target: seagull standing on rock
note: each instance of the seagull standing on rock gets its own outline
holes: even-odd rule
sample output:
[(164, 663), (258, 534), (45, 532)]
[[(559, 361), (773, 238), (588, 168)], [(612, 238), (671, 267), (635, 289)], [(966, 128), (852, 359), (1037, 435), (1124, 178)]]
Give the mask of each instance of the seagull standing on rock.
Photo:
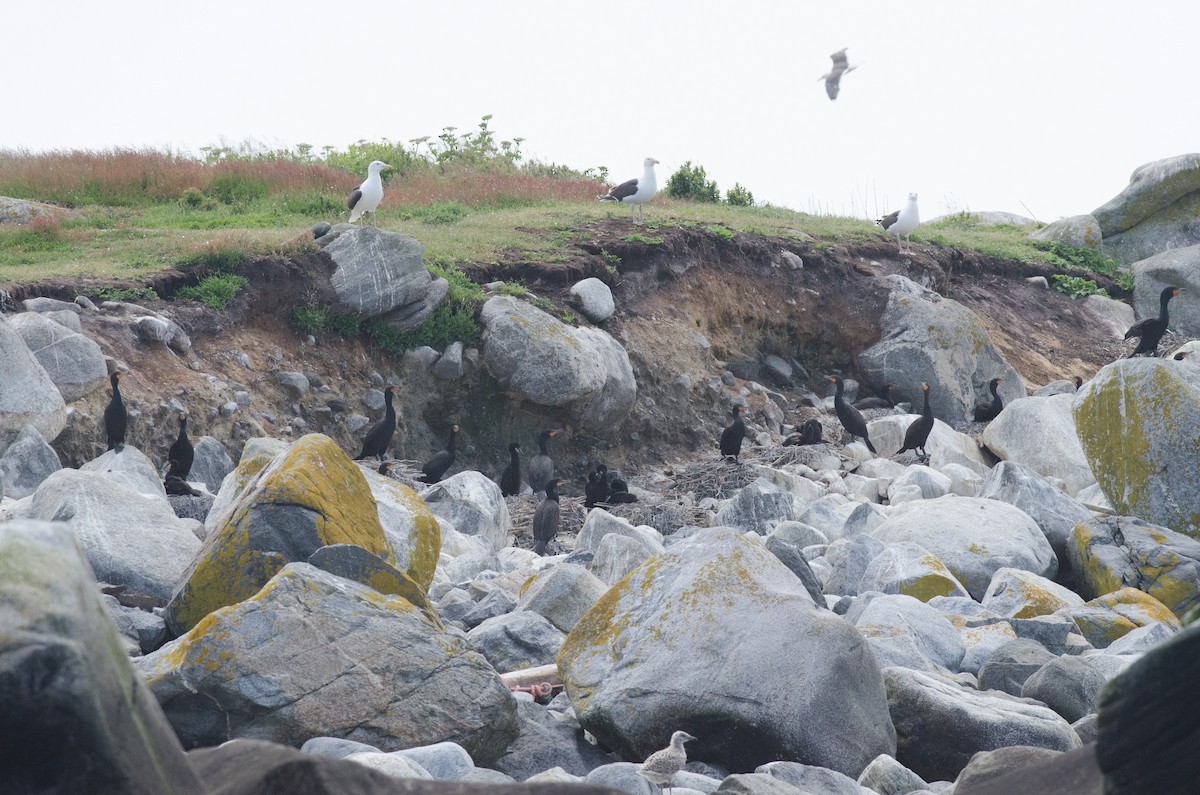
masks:
[(670, 793), (674, 775), (682, 769), (687, 760), (684, 743), (698, 739), (684, 731), (677, 731), (673, 733), (669, 747), (655, 752), (646, 759), (641, 767), (637, 772), (649, 781), (657, 785), (661, 793), (664, 783)]
[(639, 222), (638, 212), (640, 207), (640, 222), (644, 223), (644, 205), (652, 200), (657, 191), (656, 176), (654, 166), (660, 162), (651, 156), (644, 159), (644, 171), (642, 177), (626, 181), (614, 187), (607, 194), (596, 197), (601, 201), (616, 201), (631, 205), (631, 216), (635, 223)]
[(349, 222), (353, 223), (368, 213), (372, 215), (372, 225), (375, 226), (376, 210), (383, 197), (383, 188), (380, 172), (385, 169), (391, 169), (391, 166), (381, 161), (376, 160), (369, 164), (367, 179), (348, 196), (347, 205), (350, 211)]
[(917, 201), (918, 195), (910, 192), (907, 204), (903, 209), (889, 214), (876, 221), (889, 234), (895, 235), (897, 239), (900, 253), (905, 253), (904, 245), (899, 241), (902, 236), (911, 243), (909, 236), (918, 227), (920, 222)]

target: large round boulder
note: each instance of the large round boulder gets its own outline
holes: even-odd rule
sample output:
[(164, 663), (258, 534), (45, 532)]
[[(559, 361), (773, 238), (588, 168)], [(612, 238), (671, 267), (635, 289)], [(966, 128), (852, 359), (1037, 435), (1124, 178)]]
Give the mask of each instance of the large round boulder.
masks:
[(984, 429), (983, 442), (1001, 461), (1012, 461), (1025, 465), (1042, 476), (1060, 479), (1065, 483), (1067, 493), (1072, 495), (1096, 482), (1076, 432), (1072, 409), (1074, 393), (1039, 397), (1020, 398), (1005, 406), (1003, 411)]
[(12, 324), (60, 392), (64, 401), (72, 402), (106, 385), (108, 381), (108, 372), (103, 353), (97, 343), (39, 313), (28, 312), (12, 316)]
[(684, 729), (699, 738), (690, 753), (734, 771), (749, 771), (769, 761), (788, 760), (824, 766), (855, 777), (875, 756), (896, 750), (880, 670), (864, 638), (843, 619), (817, 607), (801, 582), (759, 542), (732, 528), (712, 528), (673, 545), (613, 586), (570, 632), (559, 656), (558, 668), (581, 723), (604, 743), (629, 757), (643, 758), (660, 747), (673, 730)]
[(1131, 176), (1129, 185), (1118, 195), (1092, 213), (1102, 230), (1105, 253), (1128, 264), (1169, 249), (1200, 244), (1200, 235), (1194, 223), (1200, 208), (1200, 154), (1190, 153), (1144, 164), (1136, 169)]
[[(1184, 288), (1184, 295), (1191, 297), (1200, 292), (1200, 245), (1192, 245), (1182, 248), (1172, 248), (1133, 263), (1131, 269), (1133, 276), (1133, 307), (1138, 318), (1142, 319), (1159, 316), (1161, 291), (1168, 286)], [(1193, 336), (1200, 334), (1200, 309), (1195, 300), (1183, 300), (1176, 298), (1169, 303), (1170, 327), (1182, 334)]]
[(324, 248), (324, 253), (332, 259), (336, 267), (330, 278), (339, 302), (338, 309), (371, 316), (423, 305), (433, 279), (423, 262), (424, 246), (412, 236), (382, 231), (372, 227), (363, 227), (340, 234)]
[(66, 426), (66, 408), (62, 395), (36, 357), (29, 349), (20, 333), (4, 316), (0, 314), (0, 372), (5, 374), (0, 380), (0, 450), (4, 449), (19, 436), (26, 425), (32, 424), (45, 439), (52, 442)]

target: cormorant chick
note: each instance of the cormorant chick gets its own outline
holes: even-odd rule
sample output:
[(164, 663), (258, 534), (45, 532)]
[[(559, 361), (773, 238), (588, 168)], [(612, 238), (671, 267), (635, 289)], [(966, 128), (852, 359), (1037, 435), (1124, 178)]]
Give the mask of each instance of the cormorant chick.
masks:
[(503, 496), (514, 496), (519, 494), (521, 481), (520, 474), (520, 445), (515, 442), (509, 444), (510, 460), (508, 466), (504, 469), (500, 479), (499, 484)]
[(798, 446), (819, 444), (823, 442), (823, 429), (820, 422), (815, 418), (811, 418), (801, 425), (799, 431), (793, 434), (783, 441), (783, 446)]
[(546, 496), (538, 505), (535, 511), (533, 519), (533, 535), (536, 541), (535, 552), (539, 555), (545, 555), (548, 543), (554, 538), (559, 529), (560, 517), (559, 495), (557, 489), (564, 481), (557, 479), (551, 479), (545, 485)]
[(736, 462), (739, 458), (741, 447), (745, 434), (745, 427), (741, 415), (743, 408), (741, 404), (735, 404), (731, 410), (732, 422), (723, 430), (720, 440), (720, 450), (723, 457), (733, 457)]
[(974, 410), (974, 419), (978, 422), (989, 422), (995, 418), (1000, 413), (1003, 408), (1003, 403), (997, 392), (998, 386), (1004, 382), (999, 378), (994, 378), (989, 383), (989, 390), (993, 398), (989, 404), (976, 406)]
[(836, 415), (844, 428), (851, 436), (852, 442), (855, 437), (862, 437), (867, 447), (875, 455), (877, 452), (870, 441), (865, 421), (857, 409), (844, 400), (844, 381), (838, 376), (830, 376), (829, 380), (836, 385), (836, 391), (834, 403)]
[(530, 487), (536, 493), (545, 490), (547, 482), (554, 476), (554, 464), (547, 450), (547, 443), (549, 439), (558, 435), (561, 431), (555, 429), (542, 431), (537, 438), (539, 453), (529, 463), (527, 472)]
[(605, 466), (601, 465), (589, 473), (587, 483), (585, 487), (585, 507), (591, 509), (598, 503), (606, 502), (609, 490), (607, 479), (601, 469)]

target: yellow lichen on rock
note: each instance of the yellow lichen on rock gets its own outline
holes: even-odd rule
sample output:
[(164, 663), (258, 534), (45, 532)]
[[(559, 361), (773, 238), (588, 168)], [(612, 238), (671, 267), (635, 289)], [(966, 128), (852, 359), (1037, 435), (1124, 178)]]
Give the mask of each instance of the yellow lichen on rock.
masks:
[(922, 602), (928, 603), (932, 598), (939, 596), (951, 596), (961, 592), (962, 587), (941, 561), (934, 558), (939, 569), (929, 572), (911, 580), (899, 582), (898, 593), (916, 598)]
[(1119, 614), (1138, 626), (1144, 626), (1160, 622), (1174, 629), (1183, 628), (1179, 618), (1165, 605), (1153, 596), (1136, 588), (1125, 587), (1092, 600), (1087, 604), (1100, 606)]
[(441, 540), (440, 527), (437, 520), (424, 501), (412, 488), (391, 478), (386, 478), (382, 485), (396, 502), (409, 511), (413, 517), (415, 532), (409, 552), (409, 566), (405, 573), (423, 588), (427, 589), (432, 582), (441, 551)]

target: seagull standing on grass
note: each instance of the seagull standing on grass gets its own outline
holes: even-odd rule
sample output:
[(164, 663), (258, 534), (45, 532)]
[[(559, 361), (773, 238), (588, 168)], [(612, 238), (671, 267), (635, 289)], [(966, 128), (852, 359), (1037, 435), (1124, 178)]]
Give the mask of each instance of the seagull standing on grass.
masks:
[(917, 193), (910, 193), (907, 203), (903, 209), (892, 213), (876, 221), (889, 234), (895, 235), (897, 239), (900, 253), (905, 253), (904, 245), (899, 241), (902, 236), (911, 244), (909, 237), (914, 230), (918, 227), (920, 222), (917, 201)]
[(848, 48), (844, 48), (830, 55), (833, 63), (830, 71), (818, 79), (824, 81), (826, 92), (830, 100), (836, 100), (840, 89), (840, 80), (843, 75), (857, 68), (857, 65), (850, 66), (846, 53)]
[(639, 220), (637, 214), (640, 208), (640, 221), (644, 223), (644, 205), (652, 199), (657, 191), (656, 176), (654, 166), (660, 162), (651, 156), (644, 159), (644, 174), (639, 178), (629, 180), (614, 187), (606, 194), (596, 197), (601, 201), (616, 201), (631, 205), (631, 216), (636, 224)]
[(367, 179), (348, 196), (347, 205), (350, 211), (349, 222), (353, 223), (368, 213), (372, 215), (372, 225), (375, 225), (376, 210), (383, 197), (383, 187), (380, 175), (381, 170), (393, 168), (384, 162), (376, 160), (369, 164)]
[(669, 747), (655, 752), (648, 757), (637, 772), (652, 783), (656, 784), (661, 793), (664, 783), (670, 793), (674, 775), (682, 769), (687, 760), (684, 743), (698, 739), (684, 731), (675, 731), (672, 736)]

